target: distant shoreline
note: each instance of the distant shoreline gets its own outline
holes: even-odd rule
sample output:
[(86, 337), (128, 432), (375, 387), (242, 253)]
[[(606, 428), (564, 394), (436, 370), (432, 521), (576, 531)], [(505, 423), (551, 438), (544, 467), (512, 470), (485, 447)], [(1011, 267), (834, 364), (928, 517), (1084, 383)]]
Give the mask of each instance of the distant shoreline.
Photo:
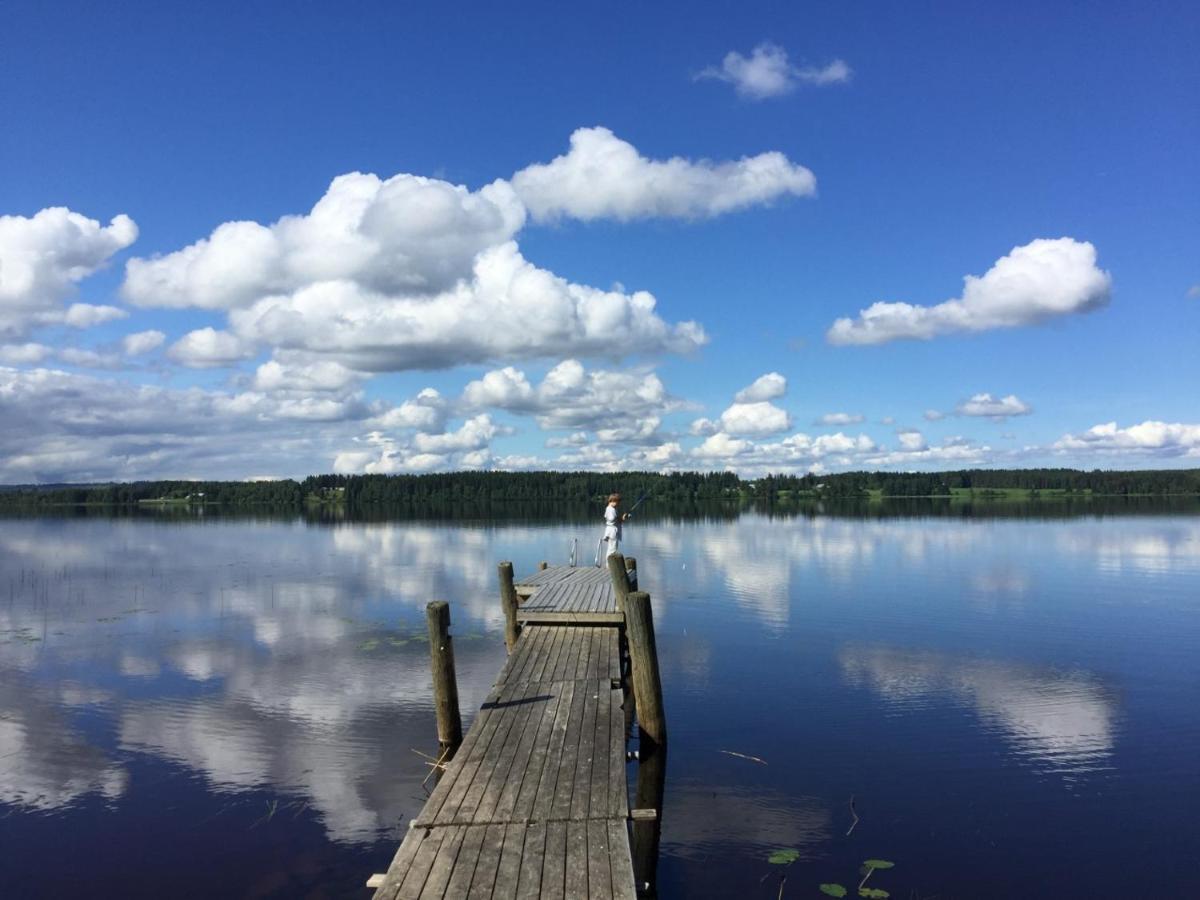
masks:
[(643, 496), (660, 506), (725, 502), (772, 506), (803, 506), (820, 501), (855, 501), (871, 503), (909, 499), (943, 500), (954, 505), (1079, 501), (1104, 498), (1200, 497), (1200, 469), (1111, 471), (1062, 469), (989, 469), (934, 472), (850, 472), (833, 474), (773, 475), (746, 480), (731, 472), (463, 472), (416, 475), (316, 475), (301, 480), (209, 481), (162, 480), (121, 483), (22, 485), (0, 487), (0, 509), (23, 511), (53, 508), (249, 508), (281, 510), (337, 510), (479, 508), (503, 504), (590, 508), (614, 490), (624, 493), (628, 505)]

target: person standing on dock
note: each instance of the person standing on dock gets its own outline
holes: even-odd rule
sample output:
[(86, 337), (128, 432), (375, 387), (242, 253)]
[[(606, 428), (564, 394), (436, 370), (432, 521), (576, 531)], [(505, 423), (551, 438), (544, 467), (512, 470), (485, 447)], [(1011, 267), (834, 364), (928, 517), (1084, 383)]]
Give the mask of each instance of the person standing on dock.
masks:
[(602, 541), (608, 545), (604, 556), (610, 556), (617, 552), (622, 534), (622, 524), (629, 516), (620, 512), (619, 507), (621, 496), (618, 492), (613, 492), (609, 497), (605, 512), (605, 531)]

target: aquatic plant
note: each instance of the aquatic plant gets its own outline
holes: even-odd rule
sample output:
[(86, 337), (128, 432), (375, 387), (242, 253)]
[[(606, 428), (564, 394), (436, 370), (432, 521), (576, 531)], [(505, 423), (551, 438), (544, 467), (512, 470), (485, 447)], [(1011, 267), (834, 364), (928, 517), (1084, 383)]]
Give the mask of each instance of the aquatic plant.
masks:
[(875, 888), (866, 888), (865, 884), (872, 874), (877, 870), (889, 869), (894, 867), (894, 863), (886, 860), (872, 858), (865, 861), (860, 869), (863, 874), (862, 880), (858, 886), (859, 896), (865, 898), (875, 898), (875, 900), (886, 900), (890, 895), (886, 890)]
[[(864, 861), (859, 870), (863, 877), (857, 888), (858, 896), (870, 900), (887, 900), (891, 894), (885, 889), (873, 887), (866, 887), (866, 882), (875, 871), (893, 868), (895, 864), (887, 860), (872, 858)], [(845, 897), (848, 893), (848, 889), (838, 883), (823, 883), (818, 886), (821, 893), (833, 897)], [(774, 856), (785, 851), (777, 851), (772, 856), (771, 862), (776, 862)]]

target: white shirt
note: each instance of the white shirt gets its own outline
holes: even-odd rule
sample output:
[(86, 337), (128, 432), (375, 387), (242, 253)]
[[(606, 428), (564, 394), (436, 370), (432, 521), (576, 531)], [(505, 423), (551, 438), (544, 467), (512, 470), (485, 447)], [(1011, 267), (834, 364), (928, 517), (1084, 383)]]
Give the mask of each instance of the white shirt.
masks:
[(619, 540), (621, 536), (621, 524), (619, 515), (616, 506), (612, 505), (608, 505), (605, 510), (604, 514), (606, 526), (606, 537), (615, 537)]

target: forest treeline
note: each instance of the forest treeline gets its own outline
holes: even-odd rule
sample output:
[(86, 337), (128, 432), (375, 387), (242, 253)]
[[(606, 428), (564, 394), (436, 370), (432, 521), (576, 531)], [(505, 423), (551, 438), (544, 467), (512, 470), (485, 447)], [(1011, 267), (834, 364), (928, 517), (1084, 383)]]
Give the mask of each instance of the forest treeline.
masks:
[(771, 475), (757, 479), (743, 479), (732, 473), (572, 472), (464, 472), (418, 475), (316, 475), (300, 481), (149, 481), (111, 484), (15, 486), (0, 489), (0, 508), (30, 508), (65, 505), (135, 506), (141, 504), (212, 504), (231, 507), (258, 506), (299, 509), (311, 504), (338, 504), (353, 509), (386, 506), (410, 507), (431, 504), (490, 504), (514, 502), (588, 504), (597, 502), (614, 490), (622, 491), (627, 507), (643, 494), (666, 503), (742, 499), (781, 503), (806, 498), (904, 497), (970, 495), (980, 498), (1013, 494), (1034, 498), (1045, 492), (1075, 495), (1200, 495), (1200, 470), (1086, 471), (1071, 469), (975, 469), (930, 473), (853, 472), (826, 475)]
[(851, 472), (828, 475), (780, 476), (770, 475), (755, 482), (754, 495), (770, 497), (791, 493), (819, 493), (825, 496), (863, 496), (873, 493), (894, 497), (947, 496), (962, 492), (974, 492), (978, 497), (1015, 491), (1035, 495), (1042, 492), (1120, 496), (1141, 495), (1200, 495), (1200, 469), (1123, 471), (1095, 470), (1088, 471), (1064, 468), (1038, 468), (1034, 469), (973, 469), (929, 473)]

